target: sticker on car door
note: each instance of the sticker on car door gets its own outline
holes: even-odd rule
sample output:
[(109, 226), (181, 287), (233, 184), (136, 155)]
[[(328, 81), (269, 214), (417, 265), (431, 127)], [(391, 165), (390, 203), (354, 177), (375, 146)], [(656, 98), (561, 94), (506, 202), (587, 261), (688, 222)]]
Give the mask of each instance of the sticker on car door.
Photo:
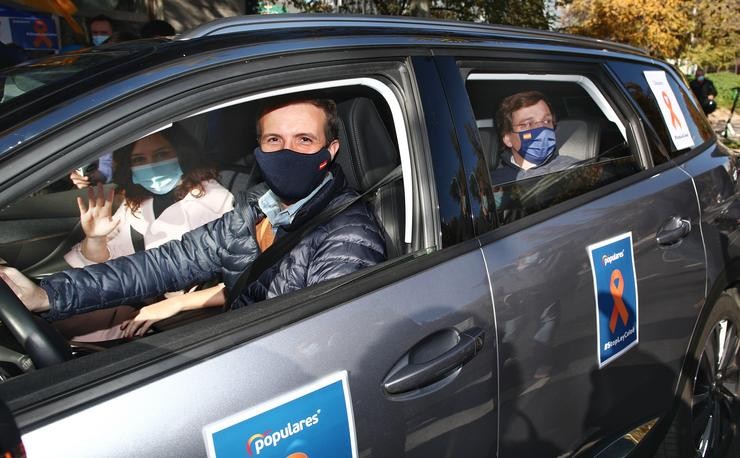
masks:
[(598, 356), (599, 368), (603, 367), (619, 357), (639, 342), (638, 296), (631, 231), (591, 245), (587, 248), (592, 269), (596, 307)]
[(203, 432), (208, 456), (221, 458), (244, 457), (314, 458), (319, 457), (357, 458), (356, 438), (347, 371), (336, 373), (224, 419), (205, 426)]

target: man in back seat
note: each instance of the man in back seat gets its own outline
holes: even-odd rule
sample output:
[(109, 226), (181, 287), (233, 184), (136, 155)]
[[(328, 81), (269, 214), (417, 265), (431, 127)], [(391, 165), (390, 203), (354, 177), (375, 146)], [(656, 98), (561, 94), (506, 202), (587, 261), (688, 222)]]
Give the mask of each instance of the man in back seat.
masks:
[[(261, 110), (257, 128), (259, 145), (255, 150), (255, 155), (269, 190), (257, 199), (241, 194), (235, 197), (234, 210), (220, 218), (159, 247), (79, 269), (72, 269), (47, 277), (37, 286), (14, 269), (0, 266), (0, 275), (31, 311), (45, 312), (46, 319), (57, 320), (76, 314), (123, 304), (134, 304), (146, 299), (220, 279), (233, 295), (232, 309), (297, 290), (385, 261), (385, 241), (375, 217), (363, 201), (356, 201), (336, 216), (314, 228), (279, 261), (241, 291), (232, 291), (243, 271), (277, 239), (300, 228), (325, 209), (343, 206), (356, 197), (357, 192), (346, 187), (341, 169), (333, 161), (339, 150), (337, 110), (334, 101), (323, 99), (278, 99)], [(166, 318), (180, 311), (226, 304), (224, 285), (167, 299), (143, 308), (128, 329), (137, 334), (145, 329), (140, 323)]]
[(556, 150), (555, 121), (550, 104), (542, 93), (535, 90), (513, 94), (502, 101), (496, 115), (502, 141), (507, 148), (501, 154), (499, 165), (491, 174), (493, 186), (542, 175), (564, 169), (578, 162), (574, 157), (558, 155)]

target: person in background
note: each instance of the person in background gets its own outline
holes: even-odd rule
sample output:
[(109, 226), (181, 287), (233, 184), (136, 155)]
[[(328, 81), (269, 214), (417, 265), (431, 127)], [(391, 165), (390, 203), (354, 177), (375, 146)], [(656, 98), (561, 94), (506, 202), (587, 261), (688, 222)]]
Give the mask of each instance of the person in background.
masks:
[(114, 34), (114, 27), (111, 19), (104, 15), (99, 15), (92, 18), (89, 22), (90, 41), (93, 46), (98, 46), (103, 44)]
[(146, 38), (167, 37), (172, 36), (176, 33), (174, 28), (171, 24), (166, 21), (162, 20), (152, 20), (142, 25), (140, 32), (140, 38)]
[(711, 80), (706, 77), (702, 69), (697, 69), (695, 73), (695, 79), (690, 84), (691, 88), (698, 100), (705, 114), (708, 115), (716, 109), (716, 103), (714, 100), (717, 94), (716, 88)]

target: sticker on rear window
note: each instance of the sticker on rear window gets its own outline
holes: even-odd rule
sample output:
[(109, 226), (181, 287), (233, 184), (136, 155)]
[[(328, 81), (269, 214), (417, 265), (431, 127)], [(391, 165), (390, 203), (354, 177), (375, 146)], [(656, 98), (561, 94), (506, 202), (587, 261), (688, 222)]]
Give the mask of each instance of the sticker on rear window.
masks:
[(592, 269), (596, 307), (598, 356), (599, 368), (603, 367), (623, 354), (639, 342), (638, 297), (633, 249), (631, 232), (623, 234), (591, 245), (587, 248)]
[(320, 457), (357, 458), (356, 439), (347, 372), (343, 371), (326, 377), (227, 418), (205, 426), (203, 430), (208, 456), (221, 458), (246, 457), (315, 458)]
[(694, 142), (683, 114), (682, 110), (676, 97), (668, 82), (666, 75), (664, 71), (644, 71), (645, 77), (660, 107), (661, 113), (671, 135), (674, 144), (677, 150), (694, 147)]

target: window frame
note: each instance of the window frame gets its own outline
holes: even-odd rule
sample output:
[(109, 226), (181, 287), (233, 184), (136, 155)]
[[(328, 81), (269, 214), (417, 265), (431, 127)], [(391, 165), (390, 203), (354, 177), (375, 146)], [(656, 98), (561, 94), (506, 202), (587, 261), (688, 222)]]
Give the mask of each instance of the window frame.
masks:
[(615, 123), (622, 134), (623, 137), (627, 143), (626, 128), (622, 120), (617, 115), (613, 108), (608, 102), (601, 91), (596, 86), (591, 79), (582, 75), (557, 73), (559, 74), (536, 74), (514, 73), (494, 73), (474, 72), (472, 71), (467, 74), (466, 81), (498, 81), (502, 80), (564, 82), (577, 84), (584, 89), (594, 102), (602, 111), (606, 119)]

